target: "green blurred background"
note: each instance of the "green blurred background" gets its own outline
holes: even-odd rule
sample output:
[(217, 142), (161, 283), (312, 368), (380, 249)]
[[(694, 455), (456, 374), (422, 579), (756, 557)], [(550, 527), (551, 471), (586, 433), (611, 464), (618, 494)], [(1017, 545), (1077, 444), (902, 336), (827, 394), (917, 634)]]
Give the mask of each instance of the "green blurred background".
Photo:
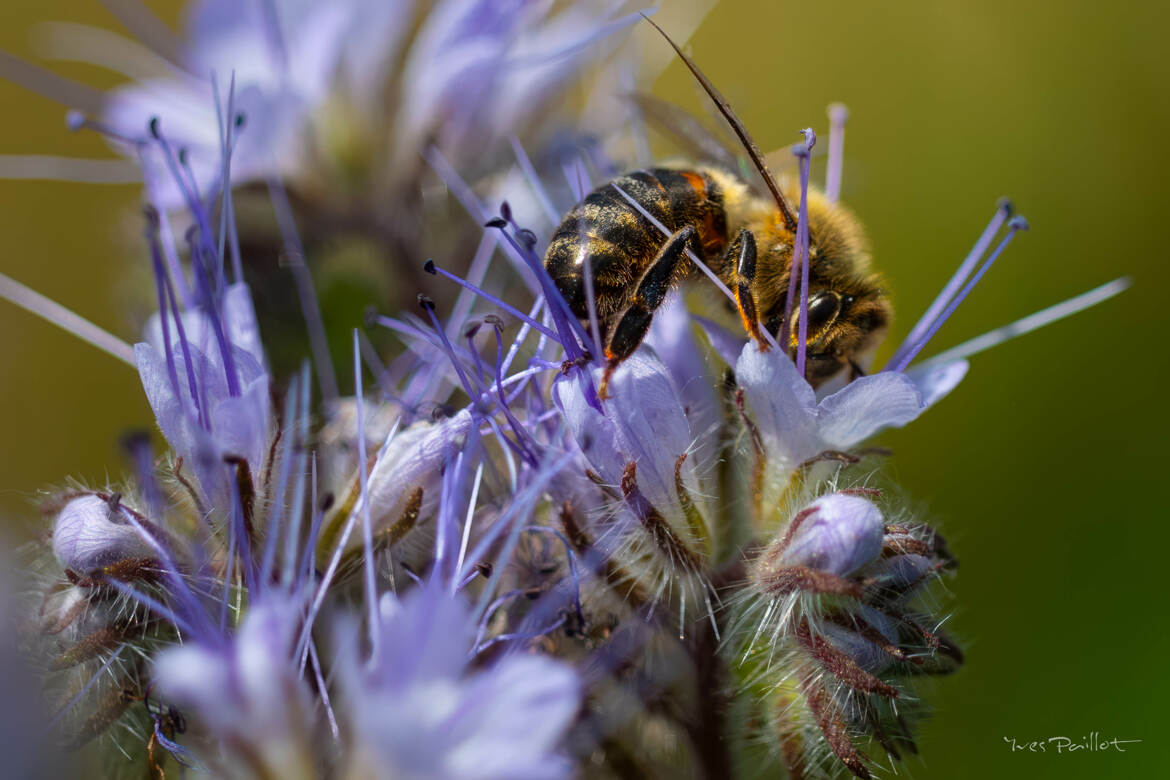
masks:
[[(881, 438), (895, 453), (891, 474), (942, 528), (963, 565), (953, 584), (957, 613), (949, 626), (965, 643), (969, 662), (957, 676), (940, 681), (928, 698), (938, 712), (921, 734), (922, 759), (906, 765), (914, 777), (1156, 777), (1165, 766), (1161, 741), (1170, 693), (1162, 554), (1168, 551), (1170, 513), (1156, 487), (1167, 465), (1168, 412), (1163, 398), (1170, 283), (1163, 231), (1170, 122), (1170, 62), (1164, 53), (1170, 13), (1166, 4), (1133, 4), (1122, 10), (1086, 0), (1029, 2), (739, 2), (723, 0), (692, 39), (691, 53), (732, 101), (765, 150), (788, 144), (810, 123), (828, 141), (824, 105), (838, 99), (850, 105), (844, 197), (866, 223), (900, 315), (891, 342), (896, 343), (931, 300), (987, 221), (999, 196), (1009, 194), (1032, 224), (940, 334), (932, 352), (1127, 273), (1135, 285), (1119, 299), (979, 356), (955, 393), (910, 428)], [(34, 492), (72, 475), (99, 482), (125, 468), (116, 443), (123, 431), (153, 424), (133, 370), (6, 304), (0, 306), (0, 426), (0, 509), (11, 527), (32, 529)], [(118, 236), (133, 225), (137, 187), (0, 181), (0, 269), (129, 340), (136, 337), (117, 288), (128, 262)], [(62, 108), (10, 84), (0, 83), (0, 154), (49, 153), (91, 156), (106, 154), (99, 139), (64, 132)], [(117, 26), (100, 5), (79, 0), (5, 0), (0, 48), (35, 58), (35, 24), (49, 19)], [(1005, 736), (1022, 742), (1062, 735), (1078, 741), (1090, 733), (1141, 741), (1125, 753), (1011, 754)], [(698, 111), (700, 104), (685, 69), (673, 64), (654, 88), (658, 95)], [(109, 73), (61, 64), (55, 70), (103, 88), (115, 83)], [(177, 2), (150, 4), (174, 22)]]

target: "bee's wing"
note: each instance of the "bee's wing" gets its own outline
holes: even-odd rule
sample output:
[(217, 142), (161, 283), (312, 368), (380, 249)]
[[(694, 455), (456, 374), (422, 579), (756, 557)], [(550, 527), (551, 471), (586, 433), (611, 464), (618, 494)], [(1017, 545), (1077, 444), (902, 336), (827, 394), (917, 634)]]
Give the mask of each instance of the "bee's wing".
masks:
[(681, 153), (698, 161), (710, 162), (732, 171), (742, 170), (742, 157), (734, 152), (729, 139), (721, 137), (688, 111), (674, 104), (641, 92), (633, 92), (628, 98), (637, 106), (647, 124), (678, 145)]
[[(737, 174), (750, 185), (755, 194), (762, 197), (768, 197), (768, 190), (749, 160), (742, 152), (742, 144), (727, 133), (712, 129), (700, 119), (678, 105), (641, 92), (632, 92), (627, 97), (637, 107), (648, 126), (660, 133), (678, 146), (680, 154), (698, 162), (711, 164)], [(793, 166), (791, 153), (787, 148), (772, 152), (765, 156), (769, 165), (784, 171)]]

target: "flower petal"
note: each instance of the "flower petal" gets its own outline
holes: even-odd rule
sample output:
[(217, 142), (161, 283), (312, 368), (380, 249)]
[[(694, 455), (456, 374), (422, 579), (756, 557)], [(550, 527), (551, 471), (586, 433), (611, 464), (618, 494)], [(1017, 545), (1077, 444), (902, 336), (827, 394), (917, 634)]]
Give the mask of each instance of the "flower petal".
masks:
[(905, 372), (905, 376), (914, 383), (923, 397), (923, 403), (928, 407), (945, 397), (965, 376), (969, 368), (969, 363), (965, 360), (958, 360), (940, 364), (925, 364), (911, 368)]
[(790, 469), (817, 453), (820, 449), (816, 427), (817, 406), (812, 388), (797, 372), (791, 360), (777, 349), (762, 353), (754, 343), (749, 342), (743, 347), (735, 368), (737, 382), (743, 390), (755, 423), (759, 430), (769, 457), (769, 465)]
[(818, 409), (818, 425), (820, 438), (829, 449), (849, 449), (885, 428), (900, 427), (917, 418), (926, 408), (922, 395), (913, 381), (901, 373), (881, 372), (854, 380), (844, 388), (823, 400)]
[[(399, 519), (414, 490), (422, 487), (425, 497), (437, 497), (443, 467), (446, 461), (462, 444), (473, 423), (470, 413), (464, 410), (454, 416), (435, 423), (418, 422), (396, 433), (379, 456), (368, 480), (368, 493), (373, 523), (375, 532)], [(352, 539), (351, 544), (360, 543), (360, 539)]]
[(709, 464), (719, 443), (718, 437), (711, 434), (722, 421), (722, 413), (715, 390), (713, 375), (692, 334), (692, 320), (678, 294), (672, 296), (657, 310), (646, 342), (665, 365), (677, 389), (695, 439), (693, 459), (696, 464)]

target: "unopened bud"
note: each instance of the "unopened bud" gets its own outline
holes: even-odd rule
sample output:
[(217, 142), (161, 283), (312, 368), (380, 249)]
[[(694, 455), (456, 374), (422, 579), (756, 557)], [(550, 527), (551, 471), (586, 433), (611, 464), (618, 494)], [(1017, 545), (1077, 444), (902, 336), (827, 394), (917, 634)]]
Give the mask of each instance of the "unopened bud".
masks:
[(52, 540), (54, 554), (63, 566), (76, 572), (87, 573), (126, 559), (148, 557), (155, 555), (152, 547), (122, 515), (123, 510), (97, 495), (86, 495), (71, 500), (60, 512), (55, 523)]
[(871, 502), (858, 496), (836, 493), (820, 497), (807, 508), (812, 511), (799, 526), (781, 554), (780, 562), (789, 566), (801, 566), (842, 576), (846, 576), (877, 557), (881, 551), (884, 528), (882, 513)]

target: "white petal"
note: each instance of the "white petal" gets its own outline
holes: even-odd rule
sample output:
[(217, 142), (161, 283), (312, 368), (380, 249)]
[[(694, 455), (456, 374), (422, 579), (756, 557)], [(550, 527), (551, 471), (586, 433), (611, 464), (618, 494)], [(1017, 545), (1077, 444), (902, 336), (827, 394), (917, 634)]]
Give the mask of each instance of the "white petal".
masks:
[(965, 360), (957, 360), (939, 364), (926, 364), (910, 369), (904, 373), (917, 387), (923, 398), (923, 403), (928, 407), (945, 397), (966, 375), (970, 364)]
[[(647, 349), (636, 353), (619, 367), (611, 379), (610, 388), (612, 398), (605, 402), (606, 413), (614, 422), (619, 449), (625, 454), (627, 462), (631, 460), (637, 463), (637, 479), (640, 490), (653, 505), (664, 511), (677, 504), (674, 476), (675, 461), (692, 445), (692, 435), (687, 417), (676, 389), (664, 365), (651, 355)], [(693, 463), (686, 463), (687, 472), (693, 469)]]
[(819, 451), (816, 429), (817, 407), (813, 390), (797, 372), (791, 360), (777, 349), (762, 353), (754, 343), (749, 342), (743, 348), (736, 365), (736, 379), (744, 391), (751, 415), (760, 432), (769, 460), (769, 464), (785, 468), (794, 467)]
[(859, 378), (821, 402), (818, 416), (819, 434), (826, 447), (833, 449), (849, 449), (885, 428), (900, 427), (917, 418), (926, 407), (917, 386), (903, 374), (892, 372), (882, 372)]

